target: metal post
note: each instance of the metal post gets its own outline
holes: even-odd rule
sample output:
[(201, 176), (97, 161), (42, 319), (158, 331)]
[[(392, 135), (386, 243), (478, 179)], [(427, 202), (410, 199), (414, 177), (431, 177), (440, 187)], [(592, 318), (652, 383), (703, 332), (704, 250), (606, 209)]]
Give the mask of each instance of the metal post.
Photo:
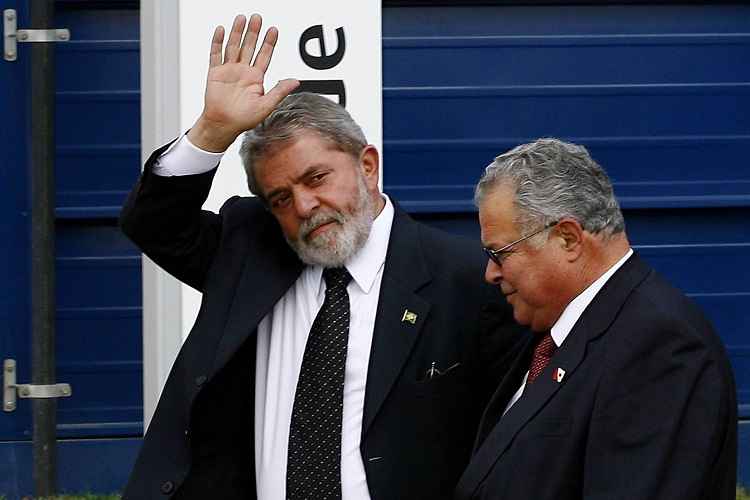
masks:
[[(31, 189), (32, 327), (32, 384), (55, 384), (55, 236), (54, 121), (54, 43), (33, 43), (27, 45), (30, 52), (30, 115)], [(44, 399), (33, 399), (33, 476), (36, 496), (50, 496), (56, 493), (56, 398)], [(30, 4), (30, 29), (52, 29), (54, 21), (54, 0), (31, 0)]]

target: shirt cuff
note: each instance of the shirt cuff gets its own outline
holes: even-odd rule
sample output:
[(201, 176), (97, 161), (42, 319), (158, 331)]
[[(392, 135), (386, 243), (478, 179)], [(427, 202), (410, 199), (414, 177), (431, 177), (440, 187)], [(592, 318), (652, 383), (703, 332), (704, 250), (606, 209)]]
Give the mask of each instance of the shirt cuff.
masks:
[(216, 168), (223, 157), (224, 153), (217, 153), (205, 151), (192, 144), (185, 133), (166, 150), (155, 162), (152, 168), (153, 173), (160, 176), (178, 176), (202, 174)]

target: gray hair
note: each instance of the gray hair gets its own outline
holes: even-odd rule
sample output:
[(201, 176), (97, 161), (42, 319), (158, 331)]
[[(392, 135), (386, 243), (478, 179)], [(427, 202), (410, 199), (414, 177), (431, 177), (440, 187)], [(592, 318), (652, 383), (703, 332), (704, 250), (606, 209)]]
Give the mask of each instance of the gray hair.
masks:
[(265, 154), (277, 147), (282, 146), (297, 137), (301, 131), (306, 130), (315, 132), (332, 143), (337, 149), (357, 157), (367, 144), (366, 138), (360, 127), (342, 106), (320, 95), (303, 92), (287, 96), (274, 110), (269, 116), (253, 129), (245, 133), (240, 150), (240, 154), (244, 167), (250, 192), (262, 198), (263, 194), (255, 174), (255, 167)]
[(521, 145), (497, 157), (485, 170), (475, 190), (475, 203), (478, 207), (487, 195), (502, 184), (508, 182), (515, 191), (515, 204), (519, 217), (515, 222), (522, 230), (528, 232), (566, 217), (576, 219), (587, 232), (608, 237), (624, 231), (625, 223), (610, 180), (600, 165), (593, 160), (585, 147), (551, 138), (544, 138), (531, 143)]

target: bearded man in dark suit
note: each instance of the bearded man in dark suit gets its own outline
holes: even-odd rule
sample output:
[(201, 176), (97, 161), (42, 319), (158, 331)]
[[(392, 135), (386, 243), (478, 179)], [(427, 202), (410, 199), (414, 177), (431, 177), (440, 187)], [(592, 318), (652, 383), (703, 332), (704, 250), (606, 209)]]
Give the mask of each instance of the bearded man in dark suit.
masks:
[[(184, 137), (152, 154), (121, 215), (122, 229), (145, 253), (171, 274), (204, 293), (199, 315), (172, 369), (124, 495), (128, 499), (176, 498), (183, 499), (448, 499), (469, 457), (478, 418), (503, 370), (501, 354), (518, 333), (509, 308), (495, 289), (480, 283), (483, 260), (478, 247), (415, 222), (378, 188), (379, 153), (344, 109), (325, 98), (309, 94), (288, 95), (299, 83), (287, 79), (265, 93), (262, 83), (278, 33), (271, 27), (253, 60), (261, 19), (236, 18), (224, 51), (222, 28), (214, 33), (203, 114)], [(248, 130), (241, 149), (250, 188), (258, 197), (231, 197), (217, 214), (201, 210), (223, 151), (242, 133)]]
[(543, 139), (516, 148), (494, 159), (475, 189), (483, 241), (489, 258), (485, 279), (499, 288), (512, 306), (516, 320), (531, 327), (527, 340), (518, 344), (515, 359), (483, 415), (472, 458), (457, 487), (456, 499), (613, 500), (728, 500), (734, 498), (737, 444), (737, 404), (732, 372), (721, 342), (699, 309), (679, 291), (668, 284), (630, 248), (622, 215), (608, 176), (583, 147), (553, 139)]

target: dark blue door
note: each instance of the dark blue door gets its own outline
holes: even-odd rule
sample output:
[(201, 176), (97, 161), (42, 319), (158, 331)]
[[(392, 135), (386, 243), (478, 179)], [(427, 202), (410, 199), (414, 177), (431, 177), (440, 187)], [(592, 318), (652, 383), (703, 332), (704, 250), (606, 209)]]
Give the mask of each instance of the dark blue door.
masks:
[[(30, 320), (32, 312), (30, 302), (29, 179), (29, 149), (28, 133), (29, 123), (27, 90), (28, 86), (29, 56), (25, 46), (18, 44), (16, 61), (0, 60), (0, 149), (2, 153), (0, 164), (0, 271), (3, 288), (0, 298), (0, 357), (16, 361), (18, 383), (30, 382)], [(0, 415), (0, 494), (15, 500), (21, 492), (19, 486), (24, 480), (22, 471), (31, 469), (30, 439), (32, 418), (30, 400), (17, 400), (15, 410), (11, 411), (5, 405)], [(28, 26), (28, 1), (12, 0), (2, 4), (2, 9), (13, 9), (19, 29)]]
[[(15, 62), (0, 60), (0, 135), (0, 147), (2, 158), (0, 162), (0, 212), (2, 219), (0, 226), (0, 277), (4, 292), (0, 294), (0, 355), (5, 359), (9, 358), (18, 360), (18, 378), (22, 383), (30, 379), (29, 362), (30, 357), (29, 328), (29, 281), (28, 200), (27, 103), (26, 96), (28, 65), (28, 55), (20, 54)], [(11, 412), (3, 411), (0, 415), (0, 440), (22, 439), (30, 421), (30, 405), (19, 402), (17, 411)], [(2, 9), (14, 9), (19, 13), (18, 26), (26, 25), (26, 1), (13, 0), (2, 4)], [(0, 477), (3, 476), (2, 457), (0, 453)]]
[[(139, 20), (138, 1), (111, 0), (104, 2), (57, 0), (55, 27), (71, 29), (72, 41), (56, 45), (55, 81), (56, 85), (55, 156), (56, 194), (56, 333), (57, 381), (71, 383), (74, 396), (58, 400), (58, 484), (63, 492), (113, 492), (123, 488), (142, 434), (141, 254), (121, 234), (116, 224), (120, 206), (140, 170)], [(16, 62), (0, 61), (0, 152), (0, 275), (4, 290), (0, 295), (0, 356), (17, 361), (19, 383), (30, 381), (30, 319), (34, 313), (30, 305), (28, 121), (28, 45), (20, 43)], [(12, 500), (31, 493), (31, 406), (28, 400), (19, 400), (16, 412), (0, 412), (0, 495)], [(28, 1), (10, 0), (0, 6), (18, 11), (18, 28), (28, 28)]]

